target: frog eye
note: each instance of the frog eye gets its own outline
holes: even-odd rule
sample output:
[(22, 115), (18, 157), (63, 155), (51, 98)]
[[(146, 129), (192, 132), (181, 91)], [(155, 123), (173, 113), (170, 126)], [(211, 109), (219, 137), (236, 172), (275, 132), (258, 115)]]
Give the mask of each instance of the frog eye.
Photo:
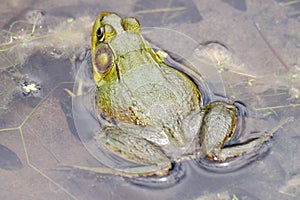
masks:
[(105, 25), (103, 26), (98, 28), (96, 32), (96, 35), (99, 42), (109, 42), (116, 34), (116, 30), (110, 25)]
[(113, 59), (114, 61), (113, 53), (109, 46), (107, 45), (108, 44), (102, 43), (97, 46), (93, 55), (93, 66), (94, 72), (96, 72), (98, 74), (102, 74), (108, 71), (112, 65)]
[(99, 27), (96, 32), (96, 35), (98, 39), (98, 41), (102, 42), (103, 40), (104, 42), (104, 28), (103, 27)]
[(139, 32), (140, 30), (140, 25), (139, 21), (136, 18), (130, 17), (126, 18), (123, 18), (121, 24), (122, 22), (122, 25), (125, 31), (132, 31)]

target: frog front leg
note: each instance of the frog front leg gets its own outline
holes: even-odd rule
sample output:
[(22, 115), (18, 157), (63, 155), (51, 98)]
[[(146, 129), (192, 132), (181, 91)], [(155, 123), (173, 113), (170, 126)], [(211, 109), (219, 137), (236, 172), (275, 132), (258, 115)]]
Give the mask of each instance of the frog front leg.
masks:
[(149, 176), (153, 175), (162, 176), (168, 174), (172, 166), (170, 159), (163, 153), (159, 147), (145, 139), (136, 137), (129, 134), (116, 127), (107, 127), (100, 133), (95, 135), (95, 138), (98, 143), (106, 148), (110, 152), (112, 152), (126, 160), (134, 162), (140, 165), (139, 166), (124, 168), (113, 169), (107, 168), (94, 168), (79, 166), (75, 166), (75, 168), (91, 171), (99, 173), (111, 174), (120, 175), (126, 177), (145, 176)]

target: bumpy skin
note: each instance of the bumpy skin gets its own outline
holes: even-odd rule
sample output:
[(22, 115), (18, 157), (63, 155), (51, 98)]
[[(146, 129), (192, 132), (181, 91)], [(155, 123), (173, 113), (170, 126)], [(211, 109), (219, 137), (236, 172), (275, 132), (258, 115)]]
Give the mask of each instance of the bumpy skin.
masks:
[(222, 155), (223, 147), (224, 143), (228, 142), (234, 133), (236, 125), (236, 108), (234, 105), (221, 102), (214, 102), (206, 107), (202, 125), (201, 130), (202, 133), (207, 133), (202, 135), (201, 140), (202, 138), (203, 149), (205, 152), (207, 157), (213, 160), (225, 160), (226, 156)]
[(105, 125), (104, 129), (95, 135), (95, 140), (109, 151), (129, 161), (137, 163), (137, 167), (132, 167), (116, 169), (79, 167), (77, 168), (103, 173), (110, 173), (130, 177), (155, 175), (162, 176), (167, 174), (171, 168), (172, 161), (177, 160), (184, 154), (191, 153), (192, 146), (199, 136), (201, 130), (201, 143), (205, 155), (210, 159), (220, 161), (233, 157), (252, 150), (261, 143), (257, 142), (248, 148), (236, 146), (223, 149), (224, 143), (228, 141), (234, 133), (236, 122), (236, 109), (234, 105), (223, 102), (215, 102), (203, 108), (201, 94), (194, 82), (185, 74), (167, 65), (142, 36), (140, 32), (140, 24), (136, 18), (121, 18), (116, 13), (104, 12), (98, 16), (93, 27), (91, 47), (94, 79), (97, 86), (96, 107), (100, 122)]

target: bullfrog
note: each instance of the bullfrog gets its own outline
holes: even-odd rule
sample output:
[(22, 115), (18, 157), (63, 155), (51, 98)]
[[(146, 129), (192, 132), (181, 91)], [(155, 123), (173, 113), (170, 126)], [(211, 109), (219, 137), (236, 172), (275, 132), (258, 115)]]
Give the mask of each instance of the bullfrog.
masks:
[(231, 102), (216, 101), (204, 106), (202, 92), (194, 81), (188, 75), (169, 65), (164, 60), (166, 53), (152, 48), (148, 41), (142, 36), (139, 22), (136, 18), (130, 17), (122, 18), (113, 12), (104, 12), (99, 14), (94, 24), (92, 32), (91, 47), (93, 78), (96, 85), (95, 108), (100, 123), (103, 129), (94, 136), (96, 143), (111, 153), (125, 160), (137, 164), (133, 166), (116, 169), (110, 169), (83, 167), (77, 168), (103, 173), (109, 173), (121, 175), (126, 177), (143, 176), (163, 176), (168, 174), (173, 167), (173, 163), (179, 160), (183, 156), (188, 155), (199, 149), (206, 158), (216, 162), (220, 162), (253, 151), (259, 146), (266, 141), (268, 137), (257, 138), (242, 144), (237, 144), (224, 148), (224, 144), (231, 140), (237, 125), (237, 107)]

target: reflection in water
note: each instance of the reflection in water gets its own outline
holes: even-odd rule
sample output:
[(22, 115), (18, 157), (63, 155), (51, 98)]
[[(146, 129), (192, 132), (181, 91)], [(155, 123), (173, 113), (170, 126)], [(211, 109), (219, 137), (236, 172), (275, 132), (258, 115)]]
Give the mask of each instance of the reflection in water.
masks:
[(20, 160), (16, 154), (11, 150), (3, 145), (0, 144), (0, 168), (8, 170), (17, 170), (21, 169), (23, 165), (22, 164)]
[(246, 11), (247, 9), (247, 2), (244, 0), (238, 0), (240, 1), (232, 0), (222, 0), (222, 1), (235, 8), (241, 11)]

